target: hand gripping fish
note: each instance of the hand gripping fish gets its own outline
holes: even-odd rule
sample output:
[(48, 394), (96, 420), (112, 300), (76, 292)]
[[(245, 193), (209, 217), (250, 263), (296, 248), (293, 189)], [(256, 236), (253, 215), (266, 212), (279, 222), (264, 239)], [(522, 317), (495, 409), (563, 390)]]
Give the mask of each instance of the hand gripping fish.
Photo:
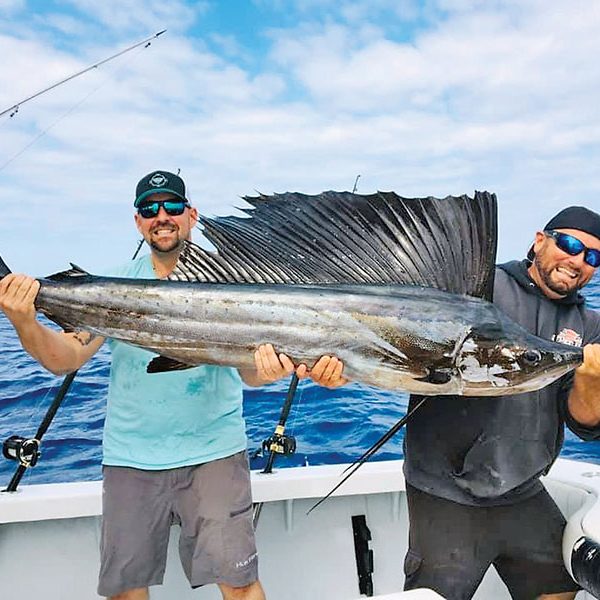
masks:
[[(392, 192), (364, 195), (341, 192), (325, 192), (314, 196), (292, 193), (244, 198), (251, 206), (243, 217), (202, 218), (204, 234), (217, 250), (213, 253), (187, 242), (170, 280), (147, 280), (98, 277), (76, 268), (42, 279), (35, 307), (66, 329), (82, 329), (150, 350), (158, 355), (148, 364), (148, 372), (154, 373), (212, 364), (253, 368), (253, 352), (260, 343), (271, 343), (295, 362), (311, 366), (321, 355), (334, 354), (344, 362), (346, 377), (369, 385), (427, 395), (453, 394), (475, 396), (498, 396), (540, 389), (582, 363), (582, 350), (536, 337), (506, 317), (491, 303), (497, 235), (496, 196), (478, 191), (473, 196), (404, 199)], [(10, 271), (0, 260), (0, 279)]]

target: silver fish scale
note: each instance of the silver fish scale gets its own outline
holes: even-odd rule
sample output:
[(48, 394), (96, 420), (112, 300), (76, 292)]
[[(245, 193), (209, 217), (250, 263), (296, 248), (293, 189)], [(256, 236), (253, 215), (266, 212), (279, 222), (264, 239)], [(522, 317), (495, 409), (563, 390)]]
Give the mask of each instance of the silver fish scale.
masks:
[[(313, 364), (321, 355), (329, 353), (334, 345), (338, 348), (337, 353), (348, 365), (348, 373), (368, 377), (367, 371), (373, 371), (373, 359), (364, 359), (364, 353), (379, 356), (382, 365), (388, 364), (393, 370), (410, 372), (405, 352), (366, 323), (365, 319), (377, 319), (379, 327), (403, 331), (405, 344), (431, 350), (436, 343), (419, 335), (419, 330), (427, 330), (422, 321), (395, 316), (408, 310), (413, 290), (399, 302), (383, 289), (376, 288), (372, 296), (356, 293), (351, 286), (348, 292), (331, 289), (297, 287), (293, 293), (283, 297), (278, 286), (229, 286), (148, 282), (109, 279), (99, 280), (93, 283), (63, 286), (56, 284), (43, 288), (38, 301), (47, 312), (61, 315), (62, 322), (137, 345), (190, 364), (236, 362), (236, 366), (245, 367), (253, 363), (251, 350), (261, 343), (269, 341), (297, 360)], [(446, 345), (448, 336), (455, 330), (451, 322), (438, 320), (437, 327), (429, 327)]]

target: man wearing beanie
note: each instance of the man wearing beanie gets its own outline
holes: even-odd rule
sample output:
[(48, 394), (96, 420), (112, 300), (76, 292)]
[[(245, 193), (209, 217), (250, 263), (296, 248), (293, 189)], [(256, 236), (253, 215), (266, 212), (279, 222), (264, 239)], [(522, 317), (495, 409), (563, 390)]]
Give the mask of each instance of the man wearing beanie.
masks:
[[(112, 360), (103, 446), (103, 516), (99, 594), (122, 600), (147, 600), (149, 586), (162, 583), (171, 523), (181, 524), (179, 551), (183, 569), (193, 587), (217, 582), (224, 600), (264, 600), (265, 596), (258, 579), (257, 556), (252, 523), (252, 503), (244, 421), (242, 417), (242, 382), (255, 387), (290, 375), (295, 367), (286, 355), (277, 355), (270, 344), (260, 346), (255, 353), (255, 370), (245, 371), (210, 365), (159, 374), (147, 374), (146, 367), (155, 355), (145, 350), (110, 340)], [(151, 252), (111, 272), (112, 276), (163, 280), (174, 270), (185, 240), (189, 240), (199, 214), (189, 201), (184, 181), (176, 174), (160, 170), (147, 174), (137, 185), (134, 203), (136, 225)], [(16, 329), (25, 350), (55, 375), (77, 370), (95, 354), (105, 340), (85, 332), (60, 333), (37, 322), (34, 302), (40, 284), (29, 276), (9, 274), (0, 281), (0, 307)], [(295, 369), (299, 377), (309, 375), (317, 382), (330, 388), (342, 384), (342, 363), (335, 358), (323, 357), (308, 374), (304, 364)]]
[[(407, 426), (405, 442), (405, 472), (410, 524), (409, 549), (405, 559), (405, 590), (428, 586), (450, 600), (471, 599), (489, 566), (493, 565), (515, 600), (572, 600), (578, 587), (564, 567), (561, 545), (565, 519), (538, 478), (547, 473), (562, 448), (565, 424), (583, 440), (600, 440), (600, 314), (587, 308), (580, 292), (600, 266), (600, 215), (586, 208), (573, 205), (559, 212), (536, 235), (526, 260), (499, 265), (495, 275), (494, 302), (514, 320), (539, 337), (584, 347), (584, 363), (573, 373), (536, 392), (493, 398), (440, 396), (420, 407)], [(409, 412), (421, 398), (411, 395)]]

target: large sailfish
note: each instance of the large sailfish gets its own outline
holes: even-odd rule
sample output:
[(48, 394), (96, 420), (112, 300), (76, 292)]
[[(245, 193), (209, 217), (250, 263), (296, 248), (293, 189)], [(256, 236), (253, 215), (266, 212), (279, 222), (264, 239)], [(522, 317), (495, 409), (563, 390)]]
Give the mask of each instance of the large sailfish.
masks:
[[(187, 242), (170, 280), (137, 280), (96, 277), (76, 267), (41, 280), (36, 308), (67, 329), (78, 328), (145, 348), (158, 354), (148, 365), (149, 373), (183, 369), (206, 363), (246, 368), (253, 366), (253, 349), (267, 341), (299, 363), (311, 365), (323, 354), (335, 354), (345, 363), (345, 375), (353, 380), (380, 387), (430, 395), (449, 394), (492, 396), (531, 391), (545, 386), (582, 363), (582, 350), (535, 337), (505, 316), (491, 302), (496, 245), (496, 197), (479, 191), (472, 196), (406, 199), (392, 192), (363, 195), (341, 192), (326, 192), (313, 196), (291, 193), (245, 198), (251, 206), (243, 217), (202, 218), (205, 236), (217, 250), (211, 252)], [(0, 259), (0, 278), (10, 271)]]

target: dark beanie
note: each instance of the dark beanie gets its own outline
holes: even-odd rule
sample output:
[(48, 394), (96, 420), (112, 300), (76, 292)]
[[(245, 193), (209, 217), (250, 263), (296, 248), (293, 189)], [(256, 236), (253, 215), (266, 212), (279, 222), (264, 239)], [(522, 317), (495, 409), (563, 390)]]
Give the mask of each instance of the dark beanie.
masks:
[[(562, 210), (551, 219), (544, 227), (544, 231), (559, 229), (572, 229), (581, 231), (592, 235), (600, 240), (600, 214), (581, 206), (571, 206)], [(534, 254), (532, 245), (527, 256), (528, 260), (533, 260)]]

